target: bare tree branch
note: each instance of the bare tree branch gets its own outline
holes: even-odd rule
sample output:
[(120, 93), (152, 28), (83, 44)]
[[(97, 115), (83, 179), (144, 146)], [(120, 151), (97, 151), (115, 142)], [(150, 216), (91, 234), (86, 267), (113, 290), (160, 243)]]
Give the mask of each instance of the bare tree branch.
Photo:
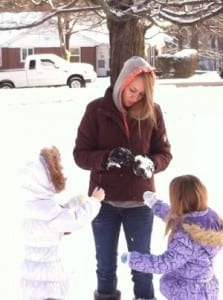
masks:
[(143, 18), (153, 23), (160, 22), (160, 20), (164, 20), (169, 21), (175, 24), (184, 25), (193, 25), (223, 12), (223, 0), (144, 0), (93, 0), (87, 2), (87, 6), (79, 5), (81, 4), (80, 0), (79, 3), (75, 0), (14, 0), (16, 1), (1, 0), (0, 7), (0, 12), (4, 12), (41, 11), (47, 14), (41, 19), (31, 24), (22, 25), (18, 27), (6, 28), (0, 27), (0, 30), (17, 29), (21, 29), (25, 27), (31, 27), (36, 26), (61, 13), (76, 13), (82, 10), (86, 11), (87, 10), (96, 12), (100, 14), (103, 14), (109, 18), (112, 18), (122, 22), (123, 18), (128, 19), (133, 17), (139, 19)]
[(98, 6), (93, 6), (95, 7), (90, 7), (72, 8), (66, 8), (56, 9), (50, 13), (43, 16), (43, 17), (36, 21), (29, 23), (29, 24), (4, 26), (3, 28), (0, 24), (0, 31), (16, 30), (21, 29), (30, 28), (38, 26), (42, 24), (48, 20), (60, 14), (67, 13), (76, 13), (90, 11), (96, 11), (101, 8)]

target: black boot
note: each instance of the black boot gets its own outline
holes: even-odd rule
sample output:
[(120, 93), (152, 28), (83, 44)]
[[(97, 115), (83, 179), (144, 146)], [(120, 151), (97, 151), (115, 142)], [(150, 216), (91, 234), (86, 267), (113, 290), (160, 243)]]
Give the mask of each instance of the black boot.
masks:
[(94, 300), (120, 300), (121, 298), (121, 294), (119, 290), (118, 290), (113, 294), (101, 294), (96, 291), (94, 293)]

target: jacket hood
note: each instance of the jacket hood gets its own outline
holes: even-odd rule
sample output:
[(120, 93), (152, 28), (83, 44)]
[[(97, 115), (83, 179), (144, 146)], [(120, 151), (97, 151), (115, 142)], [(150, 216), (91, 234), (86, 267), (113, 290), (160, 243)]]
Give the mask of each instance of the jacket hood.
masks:
[(129, 58), (124, 64), (114, 85), (113, 94), (113, 99), (116, 106), (119, 111), (123, 113), (124, 109), (121, 102), (121, 95), (124, 88), (138, 75), (144, 72), (153, 74), (154, 83), (155, 81), (155, 74), (152, 68), (148, 62), (141, 57), (137, 56), (132, 56), (134, 57)]
[(201, 244), (205, 246), (209, 246), (213, 247), (218, 246), (223, 246), (223, 220), (218, 216), (216, 212), (209, 208), (209, 209), (200, 212), (196, 212), (189, 214), (185, 215), (185, 217), (183, 223), (183, 227), (186, 232), (196, 241)]
[(50, 199), (54, 196), (55, 192), (55, 189), (51, 181), (48, 169), (47, 168), (46, 163), (44, 159), (41, 155), (37, 155), (39, 156), (35, 159), (28, 161), (22, 169), (20, 169), (20, 177), (21, 187), (23, 194), (24, 200), (49, 199)]

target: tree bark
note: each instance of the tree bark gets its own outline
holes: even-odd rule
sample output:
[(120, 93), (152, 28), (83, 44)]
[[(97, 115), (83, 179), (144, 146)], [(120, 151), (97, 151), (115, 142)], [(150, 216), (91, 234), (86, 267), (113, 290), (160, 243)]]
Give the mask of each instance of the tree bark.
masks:
[(111, 85), (113, 85), (122, 67), (124, 62), (130, 57), (135, 55), (145, 57), (145, 43), (144, 39), (146, 30), (146, 28), (143, 24), (139, 22), (137, 18), (131, 17), (127, 19), (120, 22), (112, 18), (107, 18), (107, 25), (109, 30), (110, 48), (110, 79)]
[(198, 31), (196, 27), (197, 26), (192, 26), (191, 29), (191, 36), (190, 47), (194, 49), (198, 50), (199, 46), (198, 41)]

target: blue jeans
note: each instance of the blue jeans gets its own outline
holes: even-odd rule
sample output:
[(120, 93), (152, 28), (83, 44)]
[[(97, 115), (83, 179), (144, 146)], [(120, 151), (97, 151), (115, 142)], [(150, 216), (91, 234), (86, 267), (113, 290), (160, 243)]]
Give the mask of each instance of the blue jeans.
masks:
[[(122, 208), (114, 207), (107, 203), (103, 203), (100, 211), (97, 217), (93, 220), (92, 225), (96, 249), (97, 269), (97, 277), (98, 285), (97, 289), (100, 294), (112, 294), (116, 291), (117, 285), (117, 278), (116, 274), (117, 264), (117, 251), (121, 226), (122, 224), (129, 252), (130, 251), (138, 251), (142, 253), (148, 253), (150, 250), (150, 245), (153, 220), (153, 215), (151, 209), (146, 206), (130, 208)], [(152, 279), (152, 274), (135, 271), (131, 271), (134, 287), (134, 294), (136, 298), (153, 299), (154, 297), (154, 293)]]

